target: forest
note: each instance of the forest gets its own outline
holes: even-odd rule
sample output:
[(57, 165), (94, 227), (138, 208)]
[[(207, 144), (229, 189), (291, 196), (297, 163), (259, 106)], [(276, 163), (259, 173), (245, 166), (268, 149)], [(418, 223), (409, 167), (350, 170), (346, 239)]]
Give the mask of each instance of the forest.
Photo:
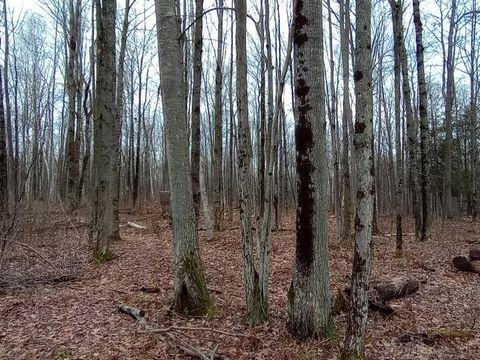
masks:
[(0, 0), (0, 359), (224, 359), (342, 359), (478, 359), (480, 355), (480, 230), (478, 197), (480, 100), (480, 7), (474, 0)]

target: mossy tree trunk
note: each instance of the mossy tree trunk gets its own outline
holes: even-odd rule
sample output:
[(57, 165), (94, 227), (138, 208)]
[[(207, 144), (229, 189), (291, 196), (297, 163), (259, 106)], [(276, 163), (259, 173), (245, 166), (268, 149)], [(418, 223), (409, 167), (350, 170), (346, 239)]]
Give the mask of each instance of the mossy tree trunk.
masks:
[(175, 272), (175, 292), (174, 307), (176, 311), (187, 314), (200, 315), (207, 313), (211, 306), (211, 299), (207, 289), (203, 266), (199, 252), (197, 226), (193, 199), (191, 173), (189, 157), (189, 145), (186, 118), (184, 68), (180, 35), (179, 18), (176, 12), (174, 2), (167, 0), (156, 0), (155, 5), (159, 58), (160, 80), (162, 84), (162, 93), (163, 113), (166, 127), (167, 157), (169, 166), (170, 204), (172, 217), (174, 244)]
[(356, 101), (355, 106), (356, 112), (354, 140), (355, 162), (357, 166), (357, 181), (354, 252), (351, 285), (351, 302), (348, 316), (346, 334), (342, 359), (358, 359), (365, 357), (365, 339), (368, 311), (368, 292), (370, 279), (371, 263), (372, 220), (374, 187), (373, 179), (374, 173), (372, 151), (371, 147), (373, 104), (372, 88), (371, 47), (371, 0), (356, 0), (355, 62), (354, 76)]
[(323, 59), (324, 54), (323, 47), (322, 4), (321, 0), (299, 0), (295, 2), (293, 40), (294, 52), (295, 102), (295, 126), (297, 181), (298, 200), (296, 218), (296, 253), (294, 273), (288, 294), (288, 329), (294, 337), (301, 340), (311, 337), (325, 337), (331, 333), (331, 304), (329, 283), (328, 260), (327, 211), (328, 198), (327, 179), (325, 102), (324, 83), (324, 70)]

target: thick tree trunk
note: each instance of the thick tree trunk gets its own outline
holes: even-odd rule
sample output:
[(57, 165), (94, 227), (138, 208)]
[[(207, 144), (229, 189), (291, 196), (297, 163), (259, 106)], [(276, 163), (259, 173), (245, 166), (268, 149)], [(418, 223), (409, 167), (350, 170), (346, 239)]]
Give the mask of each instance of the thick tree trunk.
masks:
[(173, 227), (175, 266), (175, 297), (174, 304), (175, 310), (186, 314), (201, 315), (207, 314), (211, 306), (211, 300), (206, 284), (203, 267), (198, 246), (198, 237), (193, 199), (189, 153), (188, 131), (186, 122), (185, 91), (186, 85), (183, 81), (183, 63), (178, 16), (175, 12), (174, 3), (168, 0), (156, 0), (155, 2), (159, 58), (160, 80), (162, 84), (162, 98), (167, 140), (167, 155), (169, 167), (169, 178)]
[(419, 104), (420, 126), (421, 170), (421, 185), (422, 207), (422, 227), (420, 241), (426, 241), (430, 236), (431, 218), (430, 199), (430, 181), (429, 174), (430, 170), (429, 155), (429, 138), (428, 109), (427, 87), (426, 86), (424, 64), (424, 50), (422, 36), (422, 24), (420, 16), (419, 4), (419, 0), (413, 0), (413, 12), (416, 37), (416, 48), (417, 70), (418, 82)]
[(114, 155), (118, 153), (119, 140), (118, 136), (120, 132), (116, 111), (115, 100), (116, 74), (115, 28), (116, 6), (116, 0), (103, 0), (105, 1), (96, 0), (97, 26), (97, 59), (96, 92), (94, 111), (94, 160), (95, 182), (95, 196), (92, 226), (92, 237), (95, 245), (94, 256), (98, 262), (103, 262), (110, 259), (109, 243), (115, 237), (118, 226), (116, 213), (118, 209), (118, 199), (114, 193), (118, 174), (115, 170), (117, 161)]
[(357, 359), (365, 356), (365, 339), (368, 311), (368, 292), (370, 279), (371, 263), (372, 216), (373, 204), (373, 178), (374, 174), (371, 144), (373, 107), (372, 92), (371, 45), (371, 0), (356, 0), (355, 64), (354, 79), (355, 80), (356, 110), (355, 131), (354, 138), (355, 156), (357, 167), (357, 185), (354, 254), (351, 285), (351, 307), (348, 317), (345, 341), (342, 359)]
[(323, 49), (322, 4), (319, 0), (300, 0), (295, 2), (294, 13), (293, 33), (295, 76), (295, 127), (298, 200), (296, 218), (296, 252), (294, 273), (288, 294), (288, 329), (295, 338), (304, 339), (311, 337), (325, 337), (331, 335), (332, 329), (328, 258), (327, 209), (328, 199), (327, 181), (326, 136)]

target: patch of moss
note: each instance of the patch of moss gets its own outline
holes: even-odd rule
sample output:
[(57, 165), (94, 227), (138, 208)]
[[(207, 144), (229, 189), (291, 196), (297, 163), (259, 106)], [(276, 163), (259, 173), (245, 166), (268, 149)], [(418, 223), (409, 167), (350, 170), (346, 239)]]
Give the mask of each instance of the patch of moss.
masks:
[(472, 330), (468, 329), (443, 328), (442, 328), (435, 330), (431, 333), (435, 336), (441, 337), (444, 338), (472, 338), (474, 335)]
[(106, 252), (100, 251), (95, 252), (93, 256), (93, 261), (98, 264), (100, 265), (115, 259), (116, 257), (115, 255), (108, 250)]
[(328, 339), (334, 339), (338, 337), (339, 336), (339, 332), (332, 318), (331, 318), (325, 330), (325, 337)]
[(340, 360), (366, 360), (366, 357), (363, 355), (359, 354), (355, 352), (343, 352), (340, 358)]

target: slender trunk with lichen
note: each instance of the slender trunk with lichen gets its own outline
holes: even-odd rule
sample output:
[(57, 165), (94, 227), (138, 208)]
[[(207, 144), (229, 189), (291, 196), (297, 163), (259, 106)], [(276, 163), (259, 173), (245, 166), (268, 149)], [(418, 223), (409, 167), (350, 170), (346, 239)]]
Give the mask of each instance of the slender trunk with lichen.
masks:
[(323, 51), (322, 4), (321, 0), (297, 0), (294, 5), (293, 33), (295, 92), (295, 127), (297, 182), (296, 245), (295, 267), (291, 284), (288, 293), (288, 329), (294, 337), (301, 340), (311, 337), (328, 337), (332, 330), (330, 289), (329, 284), (327, 214), (328, 194), (327, 183), (326, 132)]
[(395, 128), (395, 142), (396, 164), (394, 175), (396, 189), (395, 194), (396, 230), (396, 255), (398, 256), (402, 255), (403, 242), (402, 231), (402, 220), (403, 206), (402, 202), (403, 196), (403, 180), (402, 157), (401, 134), (402, 121), (401, 120), (401, 94), (400, 89), (401, 75), (400, 66), (401, 40), (402, 36), (401, 31), (401, 12), (400, 3), (392, 0), (390, 0), (390, 4), (392, 13), (392, 19), (394, 38), (394, 84), (395, 94), (394, 98)]
[(237, 71), (236, 73), (238, 128), (239, 194), (243, 263), (246, 306), (246, 321), (251, 324), (256, 324), (264, 321), (267, 317), (267, 310), (262, 301), (261, 291), (258, 279), (259, 275), (255, 265), (254, 243), (253, 239), (250, 204), (251, 190), (250, 166), (252, 158), (250, 140), (250, 133), (248, 115), (247, 68), (246, 33), (246, 0), (236, 0), (235, 4), (236, 26), (236, 33), (235, 37), (236, 49)]
[(416, 50), (418, 85), (419, 101), (420, 131), (420, 135), (421, 167), (420, 171), (422, 204), (422, 226), (420, 240), (425, 241), (429, 239), (430, 235), (431, 220), (430, 197), (430, 177), (429, 179), (430, 165), (428, 156), (429, 148), (428, 101), (425, 77), (424, 60), (423, 32), (419, 6), (419, 0), (413, 0), (413, 13), (416, 37)]
[(191, 118), (191, 135), (192, 143), (190, 152), (192, 188), (193, 194), (194, 209), (198, 220), (201, 199), (200, 180), (200, 145), (201, 137), (200, 130), (201, 114), (200, 110), (201, 96), (203, 40), (202, 31), (203, 33), (203, 0), (195, 0), (195, 13), (196, 19), (194, 31), (193, 65), (192, 103)]
[(353, 215), (352, 188), (350, 167), (349, 154), (349, 124), (352, 120), (352, 113), (350, 105), (350, 97), (349, 74), (350, 68), (349, 64), (350, 12), (350, 2), (347, 0), (345, 2), (340, 0), (340, 28), (342, 63), (343, 95), (342, 130), (343, 143), (342, 164), (343, 207), (342, 220), (342, 240), (347, 242), (351, 241), (352, 235), (352, 219)]
[(170, 203), (172, 218), (174, 245), (175, 271), (175, 292), (174, 307), (176, 311), (187, 314), (200, 315), (207, 314), (211, 307), (211, 299), (207, 289), (203, 266), (200, 255), (198, 243), (198, 237), (192, 190), (192, 185), (190, 167), (188, 133), (186, 118), (184, 70), (178, 14), (176, 14), (174, 2), (167, 0), (156, 0), (155, 4), (160, 76), (162, 94), (163, 112), (166, 127), (167, 155), (169, 167)]
[[(223, 9), (219, 9), (218, 12), (218, 33), (217, 54), (215, 76), (215, 115), (214, 138), (213, 167), (213, 193), (214, 223), (214, 227), (217, 232), (223, 229), (224, 212), (223, 189), (223, 110), (222, 112), (223, 102), (222, 92), (223, 86), (223, 73), (222, 69), (223, 63)], [(218, 5), (219, 8), (223, 8), (223, 0), (219, 0)]]
[(373, 200), (374, 189), (373, 178), (374, 174), (371, 144), (373, 115), (371, 48), (371, 0), (356, 0), (355, 62), (354, 74), (356, 102), (355, 104), (356, 114), (354, 132), (354, 144), (357, 182), (356, 203), (354, 254), (351, 283), (351, 302), (347, 322), (347, 326), (342, 359), (360, 359), (365, 357), (365, 339), (368, 314), (368, 293), (371, 269), (371, 251)]

